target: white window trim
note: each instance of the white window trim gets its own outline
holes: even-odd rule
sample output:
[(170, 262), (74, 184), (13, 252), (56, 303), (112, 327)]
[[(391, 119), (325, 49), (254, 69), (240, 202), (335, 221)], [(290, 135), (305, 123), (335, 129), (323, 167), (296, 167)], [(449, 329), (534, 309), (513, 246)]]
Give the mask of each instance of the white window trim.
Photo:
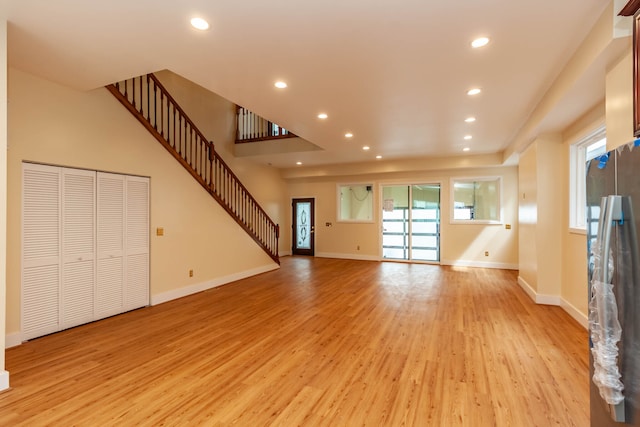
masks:
[(606, 130), (603, 124), (596, 129), (570, 146), (569, 161), (570, 159), (570, 171), (569, 175), (570, 179), (569, 200), (569, 232), (576, 234), (582, 234), (586, 235), (586, 182), (585, 178), (586, 174), (586, 148), (601, 140), (606, 138)]
[[(449, 205), (450, 213), (450, 224), (467, 224), (490, 225), (499, 225), (503, 224), (504, 214), (503, 216), (502, 176), (482, 176), (480, 177), (452, 177), (450, 180), (450, 201)], [(498, 212), (499, 218), (496, 220), (475, 220), (477, 219), (470, 220), (454, 219), (455, 209), (454, 185), (456, 181), (470, 182), (481, 181), (495, 181), (498, 180), (498, 205), (499, 209)]]
[[(374, 184), (371, 182), (354, 182), (350, 183), (338, 183), (336, 186), (336, 223), (373, 223), (376, 221), (375, 200)], [(342, 209), (341, 190), (342, 187), (351, 187), (353, 186), (362, 186), (366, 187), (370, 186), (371, 190), (367, 197), (371, 196), (371, 219), (343, 219), (341, 213)]]

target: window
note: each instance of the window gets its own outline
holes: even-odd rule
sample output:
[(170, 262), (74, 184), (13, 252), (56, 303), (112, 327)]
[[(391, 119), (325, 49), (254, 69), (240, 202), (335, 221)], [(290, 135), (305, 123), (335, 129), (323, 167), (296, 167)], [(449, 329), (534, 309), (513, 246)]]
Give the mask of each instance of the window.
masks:
[(483, 177), (481, 178), (454, 178), (451, 180), (452, 194), (452, 214), (451, 218), (452, 222), (501, 223), (501, 203), (500, 199), (501, 183), (501, 177)]
[(373, 222), (373, 184), (349, 184), (347, 185), (338, 185), (338, 221), (369, 222)]
[(570, 150), (570, 214), (569, 223), (570, 229), (580, 232), (585, 232), (586, 228), (586, 184), (585, 180), (586, 174), (586, 162), (603, 154), (606, 153), (606, 133), (604, 127), (600, 127), (586, 137), (571, 145)]

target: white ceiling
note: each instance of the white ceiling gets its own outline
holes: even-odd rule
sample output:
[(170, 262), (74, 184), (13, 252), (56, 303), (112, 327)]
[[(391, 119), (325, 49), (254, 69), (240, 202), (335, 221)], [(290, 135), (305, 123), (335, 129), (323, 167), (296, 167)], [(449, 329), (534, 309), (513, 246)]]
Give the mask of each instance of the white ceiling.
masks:
[[(291, 130), (324, 150), (260, 158), (278, 167), (290, 167), (299, 159), (305, 166), (370, 161), (379, 153), (387, 161), (404, 158), (460, 156), (467, 145), (472, 155), (502, 152), (512, 142), (537, 104), (608, 3), (598, 0), (540, 0), (536, 2), (485, 0), (461, 1), (407, 0), (335, 0), (313, 1), (289, 0), (115, 0), (103, 1), (71, 0), (0, 0), (0, 6), (9, 23), (9, 65), (78, 89), (90, 89), (144, 73), (169, 69)], [(203, 33), (191, 28), (188, 21), (196, 15), (207, 19), (212, 27)], [(473, 50), (469, 43), (478, 36), (491, 37), (489, 46)], [(586, 100), (603, 99), (604, 80)], [(479, 86), (484, 92), (473, 98), (466, 95), (468, 88)], [(549, 120), (556, 126), (568, 124), (575, 116)], [(273, 88), (274, 81), (282, 79), (290, 86), (284, 90)], [(478, 117), (473, 125), (463, 122), (468, 115)], [(330, 117), (322, 122), (315, 115), (325, 111)], [(350, 141), (343, 137), (348, 130), (356, 135)], [(462, 139), (467, 134), (474, 136), (470, 142)], [(372, 148), (366, 153), (361, 148), (364, 144)]]

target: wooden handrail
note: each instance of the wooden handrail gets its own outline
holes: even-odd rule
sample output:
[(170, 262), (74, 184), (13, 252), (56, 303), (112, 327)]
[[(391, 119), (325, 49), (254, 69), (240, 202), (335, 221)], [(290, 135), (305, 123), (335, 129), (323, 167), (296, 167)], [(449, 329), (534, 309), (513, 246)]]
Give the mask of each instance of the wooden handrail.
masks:
[(206, 138), (157, 78), (152, 73), (113, 84), (106, 87), (191, 174), (275, 262), (279, 263), (278, 249), (279, 225), (274, 223), (221, 157), (216, 153), (213, 143)]

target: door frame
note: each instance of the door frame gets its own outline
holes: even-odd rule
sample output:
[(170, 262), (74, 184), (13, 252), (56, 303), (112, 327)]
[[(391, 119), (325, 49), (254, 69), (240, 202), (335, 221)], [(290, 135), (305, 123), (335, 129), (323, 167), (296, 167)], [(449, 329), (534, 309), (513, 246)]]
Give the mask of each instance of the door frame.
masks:
[[(410, 181), (395, 181), (385, 181), (378, 183), (379, 199), (379, 209), (378, 207), (379, 223), (379, 259), (383, 261), (431, 264), (441, 265), (442, 261), (442, 255), (441, 251), (442, 247), (442, 210), (443, 188), (443, 182), (440, 180)], [(407, 186), (422, 185), (437, 185), (439, 188), (439, 212), (438, 235), (438, 261), (433, 261), (409, 259), (398, 259), (384, 258), (383, 242), (384, 242), (383, 236), (384, 228), (383, 217), (382, 213), (384, 208), (383, 188), (389, 186)], [(409, 234), (409, 245), (411, 245), (411, 237)], [(411, 198), (412, 193), (410, 190), (409, 197)]]
[[(291, 234), (292, 238), (291, 243), (292, 255), (296, 255), (315, 256), (315, 198), (311, 197), (307, 197), (305, 198), (292, 198), (292, 223), (292, 230)], [(310, 203), (309, 228), (310, 249), (306, 249), (298, 248), (296, 243), (298, 239), (297, 229), (298, 229), (296, 210), (297, 203)]]

